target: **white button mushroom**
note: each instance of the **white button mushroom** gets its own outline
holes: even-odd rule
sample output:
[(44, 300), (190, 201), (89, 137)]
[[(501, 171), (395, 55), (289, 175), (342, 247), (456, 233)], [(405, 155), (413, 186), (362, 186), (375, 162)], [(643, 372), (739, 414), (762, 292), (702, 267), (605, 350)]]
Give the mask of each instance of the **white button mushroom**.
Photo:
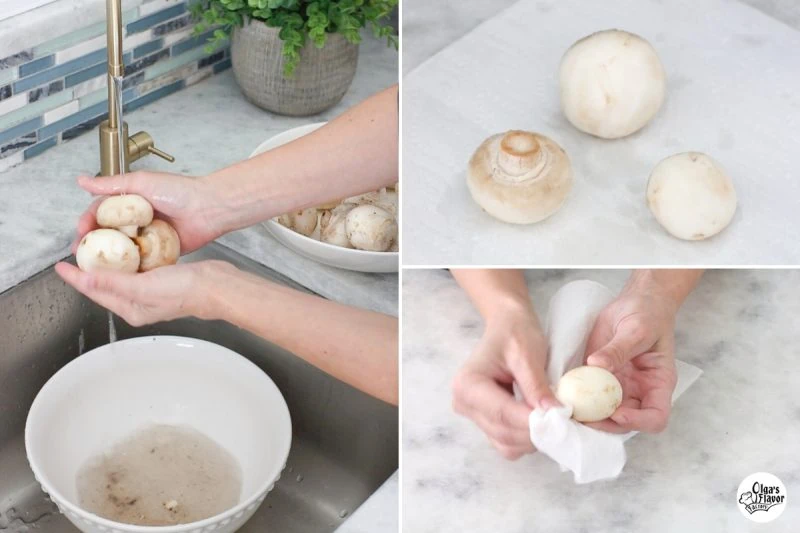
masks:
[(76, 253), (77, 267), (86, 272), (91, 272), (103, 270), (108, 270), (133, 273), (138, 270), (140, 262), (139, 250), (132, 240), (124, 234), (114, 229), (99, 229), (87, 233), (80, 242)]
[(573, 410), (572, 418), (580, 422), (594, 422), (606, 419), (614, 413), (621, 403), (622, 399), (622, 389), (618, 379), (610, 372), (600, 367), (582, 366), (573, 369), (564, 374), (559, 381), (556, 392), (556, 396), (563, 405), (571, 406)]
[(136, 237), (139, 228), (146, 226), (153, 221), (153, 209), (150, 203), (142, 196), (132, 194), (107, 197), (98, 207), (96, 214), (96, 218), (98, 225), (104, 228), (110, 228), (117, 229), (131, 238)]
[(398, 234), (397, 223), (393, 215), (388, 211), (380, 207), (369, 205), (362, 205), (352, 209), (346, 216), (345, 227), (348, 240), (357, 249), (380, 252), (388, 251)]
[(656, 115), (664, 100), (666, 89), (666, 77), (664, 69), (654, 48), (645, 40), (637, 35), (619, 30), (605, 30), (593, 34), (574, 43), (563, 56), (560, 67), (560, 89), (562, 109), (568, 120), (579, 130), (599, 137), (611, 139), (623, 137), (641, 129)]
[(662, 160), (654, 169), (650, 176), (647, 188), (647, 203), (658, 222), (673, 236), (686, 240), (702, 240), (717, 234), (730, 224), (737, 207), (737, 196), (732, 181), (719, 164), (707, 155), (696, 152), (688, 152), (674, 155)]
[(277, 219), (280, 224), (305, 236), (312, 235), (317, 226), (318, 220), (318, 213), (316, 208), (309, 208), (281, 215)]
[(565, 200), (572, 186), (572, 171), (569, 159), (563, 149), (552, 140), (540, 134), (522, 131), (511, 131), (489, 137), (476, 151), (468, 164), (467, 183), (473, 200), (491, 215), (505, 222), (520, 224), (534, 223), (547, 218), (557, 211)]
[(140, 251), (140, 260), (139, 271), (144, 272), (163, 266), (176, 264), (180, 255), (180, 239), (175, 229), (165, 221), (156, 219), (142, 230), (141, 235), (135, 239)]
[(342, 203), (331, 211), (325, 211), (320, 219), (320, 237), (322, 242), (346, 248), (353, 248), (347, 236), (345, 223), (347, 215), (355, 206), (346, 203)]

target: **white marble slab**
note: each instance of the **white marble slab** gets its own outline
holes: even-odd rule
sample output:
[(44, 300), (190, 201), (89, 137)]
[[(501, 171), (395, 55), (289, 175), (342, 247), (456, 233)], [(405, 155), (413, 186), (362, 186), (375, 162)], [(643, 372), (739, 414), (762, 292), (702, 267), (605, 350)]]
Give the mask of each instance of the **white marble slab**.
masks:
[[(783, 480), (789, 496), (800, 493), (800, 464), (795, 443), (800, 442), (800, 370), (796, 318), (800, 312), (800, 272), (788, 270), (751, 271), (737, 270), (708, 272), (679, 314), (676, 331), (677, 357), (703, 369), (702, 377), (675, 403), (668, 430), (658, 435), (639, 434), (626, 443), (628, 462), (618, 480), (579, 486), (550, 459), (537, 454), (509, 463), (491, 449), (486, 438), (472, 423), (452, 413), (450, 382), (483, 333), (480, 317), (446, 270), (405, 270), (403, 277), (403, 408), (402, 463), (403, 531), (418, 533), (466, 533), (491, 531), (496, 533), (642, 531), (655, 533), (681, 531), (726, 532), (795, 532), (800, 521), (800, 506), (789, 503), (780, 519), (768, 525), (749, 523), (736, 508), (736, 489), (748, 474), (767, 470)], [(619, 291), (628, 275), (625, 271), (538, 270), (527, 273), (531, 296), (540, 314), (544, 315), (549, 298), (563, 284), (576, 279), (593, 279)]]
[[(332, 118), (374, 93), (397, 82), (397, 52), (368, 37), (362, 47), (356, 79), (342, 102), (322, 115), (306, 118), (280, 117), (261, 110), (245, 101), (230, 71), (177, 93), (126, 116), (131, 131), (146, 130), (152, 134), (158, 146), (177, 157), (173, 165), (151, 156), (134, 164), (134, 168), (148, 168), (194, 175), (202, 175), (247, 157), (256, 146), (275, 134), (300, 125)], [(0, 174), (0, 292), (68, 255), (68, 246), (74, 236), (76, 220), (91, 198), (74, 184), (79, 173), (95, 173), (99, 164), (97, 133), (88, 133)], [(221, 238), (220, 242), (280, 272), (325, 297), (391, 314), (397, 314), (397, 274), (362, 274), (328, 267), (303, 258), (280, 245), (259, 225)]]
[[(800, 31), (734, 0), (614, 1), (603, 2), (521, 0), (406, 75), (403, 92), (404, 264), (800, 264), (800, 244), (792, 236), (800, 220), (796, 199), (800, 194), (796, 173), (800, 163), (800, 95), (793, 88), (800, 84), (800, 65), (794, 50), (800, 49)], [(606, 27), (622, 27), (651, 38), (665, 64), (669, 80), (667, 101), (655, 120), (643, 130), (622, 140), (604, 141), (579, 132), (566, 121), (560, 110), (556, 76), (561, 55), (577, 38)], [(556, 139), (571, 156), (576, 178), (572, 193), (559, 213), (540, 224), (525, 226), (508, 225), (491, 218), (471, 200), (465, 184), (466, 163), (476, 147), (490, 134), (514, 128), (538, 130)], [(732, 176), (741, 204), (731, 226), (716, 238), (701, 242), (686, 242), (670, 237), (657, 223), (644, 202), (647, 177), (657, 162), (670, 154), (690, 150), (704, 151), (717, 158)]]

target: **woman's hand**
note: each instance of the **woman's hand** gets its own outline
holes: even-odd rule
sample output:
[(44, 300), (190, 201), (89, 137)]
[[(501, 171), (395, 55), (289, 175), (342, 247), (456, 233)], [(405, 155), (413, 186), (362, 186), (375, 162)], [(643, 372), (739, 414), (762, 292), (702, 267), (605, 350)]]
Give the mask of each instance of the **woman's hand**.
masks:
[(96, 217), (97, 207), (106, 196), (126, 193), (137, 194), (147, 199), (156, 211), (156, 217), (164, 220), (171, 224), (179, 234), (182, 254), (194, 251), (223, 234), (224, 230), (216, 220), (215, 215), (223, 209), (217, 205), (214, 192), (205, 180), (164, 173), (138, 171), (119, 176), (91, 178), (87, 176), (78, 177), (78, 183), (81, 188), (95, 195), (100, 195), (80, 218), (78, 224), (78, 236), (71, 246), (74, 254), (78, 243), (86, 233), (98, 228)]
[[(478, 346), (456, 376), (453, 385), (453, 407), (456, 412), (472, 420), (486, 433), (492, 445), (507, 459), (515, 460), (526, 454), (535, 451), (530, 439), (528, 418), (533, 408), (547, 409), (559, 405), (550, 388), (545, 372), (548, 346), (535, 315), (529, 309), (504, 313), (496, 313), (488, 320), (485, 332)], [(512, 391), (515, 382), (526, 402), (517, 401)]]
[(54, 269), (68, 284), (98, 304), (113, 312), (134, 327), (191, 316), (207, 319), (212, 319), (213, 305), (210, 301), (211, 293), (205, 288), (215, 286), (211, 280), (216, 274), (236, 268), (222, 261), (204, 261), (161, 267), (145, 273), (132, 274), (107, 271), (87, 273), (68, 263), (58, 263)]
[(621, 433), (631, 431), (660, 432), (666, 428), (671, 410), (671, 397), (677, 382), (674, 354), (674, 329), (675, 317), (682, 302), (698, 281), (702, 272), (683, 270), (637, 271), (618, 297), (601, 312), (590, 335), (586, 350), (587, 364), (602, 367), (614, 373), (621, 383), (623, 394), (622, 403), (609, 419), (588, 425), (605, 431)]

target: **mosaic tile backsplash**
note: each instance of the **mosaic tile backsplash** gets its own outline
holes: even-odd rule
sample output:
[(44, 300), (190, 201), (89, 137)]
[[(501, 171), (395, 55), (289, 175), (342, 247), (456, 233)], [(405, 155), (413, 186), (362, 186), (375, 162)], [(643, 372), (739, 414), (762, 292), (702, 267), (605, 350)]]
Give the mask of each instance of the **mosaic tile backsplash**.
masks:
[[(33, 157), (58, 144), (95, 129), (98, 124), (107, 118), (107, 97), (105, 20), (9, 56), (0, 59), (0, 172)], [(123, 13), (125, 74), (123, 98), (125, 111), (132, 111), (230, 67), (230, 53), (226, 46), (209, 53), (203, 50), (210, 33), (194, 36), (192, 23), (185, 1), (167, 0), (151, 0)]]

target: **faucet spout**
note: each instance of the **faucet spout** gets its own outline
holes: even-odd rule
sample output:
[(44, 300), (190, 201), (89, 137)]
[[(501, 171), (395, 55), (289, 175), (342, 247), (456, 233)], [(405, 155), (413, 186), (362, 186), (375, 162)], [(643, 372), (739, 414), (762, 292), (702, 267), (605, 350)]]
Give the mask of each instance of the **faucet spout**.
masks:
[(107, 67), (108, 103), (108, 118), (99, 125), (100, 147), (100, 175), (104, 176), (121, 174), (128, 172), (130, 163), (150, 154), (156, 155), (171, 162), (174, 158), (155, 147), (152, 137), (145, 132), (139, 132), (129, 138), (127, 125), (122, 118), (122, 82), (125, 72), (123, 56), (123, 30), (121, 0), (106, 0), (107, 51), (108, 61)]
[(118, 96), (113, 84), (114, 78), (123, 78), (124, 76), (121, 0), (106, 0), (107, 18), (107, 46), (108, 68), (108, 81), (109, 127), (116, 129), (121, 119), (117, 113), (117, 101)]

